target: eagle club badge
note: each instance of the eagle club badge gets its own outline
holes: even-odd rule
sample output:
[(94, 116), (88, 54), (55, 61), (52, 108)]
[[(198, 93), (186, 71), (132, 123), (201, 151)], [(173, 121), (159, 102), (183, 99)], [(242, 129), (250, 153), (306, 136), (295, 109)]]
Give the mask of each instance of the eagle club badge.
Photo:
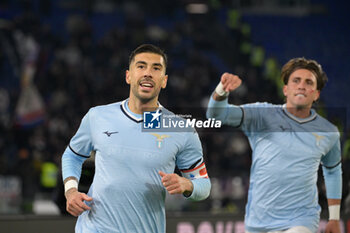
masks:
[(162, 148), (163, 142), (163, 141), (165, 138), (169, 138), (171, 136), (167, 135), (162, 135), (155, 133), (149, 133), (152, 135), (156, 137), (156, 141), (157, 145), (158, 148)]
[(314, 135), (316, 140), (316, 145), (319, 146), (320, 146), (320, 141), (326, 136), (319, 135), (315, 133), (312, 133), (313, 137)]

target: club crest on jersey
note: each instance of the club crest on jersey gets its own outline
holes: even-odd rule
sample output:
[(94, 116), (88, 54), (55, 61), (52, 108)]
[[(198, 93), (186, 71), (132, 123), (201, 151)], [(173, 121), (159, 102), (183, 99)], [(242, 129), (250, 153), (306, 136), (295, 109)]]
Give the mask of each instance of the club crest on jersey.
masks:
[(163, 141), (165, 138), (169, 138), (171, 136), (167, 135), (162, 135), (155, 133), (149, 133), (152, 135), (156, 137), (157, 147), (160, 148), (162, 147)]
[(311, 133), (315, 136), (316, 140), (316, 145), (319, 146), (320, 145), (320, 141), (326, 136), (319, 135), (315, 133)]
[(143, 126), (144, 129), (157, 129), (161, 128), (161, 116), (162, 114), (158, 108), (157, 111), (149, 112), (144, 112), (143, 117), (144, 121)]

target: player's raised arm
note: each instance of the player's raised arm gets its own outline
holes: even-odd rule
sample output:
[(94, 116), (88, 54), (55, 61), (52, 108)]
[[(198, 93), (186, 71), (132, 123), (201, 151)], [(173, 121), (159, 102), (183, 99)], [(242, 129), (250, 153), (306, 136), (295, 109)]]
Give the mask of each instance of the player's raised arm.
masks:
[(241, 108), (235, 105), (229, 105), (227, 98), (230, 92), (235, 90), (240, 86), (242, 82), (239, 76), (229, 73), (224, 73), (221, 77), (220, 81), (215, 90), (210, 98), (206, 114), (207, 118), (214, 118), (223, 122), (223, 124), (231, 125), (236, 127), (240, 125), (242, 121), (243, 114)]

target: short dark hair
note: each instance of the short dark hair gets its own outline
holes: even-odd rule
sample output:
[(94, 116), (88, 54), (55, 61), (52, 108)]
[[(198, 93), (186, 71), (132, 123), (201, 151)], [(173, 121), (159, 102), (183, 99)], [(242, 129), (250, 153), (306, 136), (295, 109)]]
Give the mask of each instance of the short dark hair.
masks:
[(132, 62), (134, 58), (137, 54), (144, 53), (151, 53), (158, 54), (162, 56), (165, 64), (165, 67), (167, 67), (167, 56), (164, 52), (163, 50), (156, 46), (151, 44), (143, 44), (139, 46), (133, 51), (132, 52), (129, 57), (129, 67)]
[(282, 68), (281, 74), (281, 78), (286, 86), (287, 84), (290, 76), (295, 70), (302, 69), (306, 69), (310, 71), (316, 76), (317, 82), (317, 90), (321, 91), (325, 85), (328, 80), (326, 73), (323, 71), (321, 66), (317, 61), (309, 59), (306, 59), (303, 57), (299, 58), (294, 58), (288, 61)]

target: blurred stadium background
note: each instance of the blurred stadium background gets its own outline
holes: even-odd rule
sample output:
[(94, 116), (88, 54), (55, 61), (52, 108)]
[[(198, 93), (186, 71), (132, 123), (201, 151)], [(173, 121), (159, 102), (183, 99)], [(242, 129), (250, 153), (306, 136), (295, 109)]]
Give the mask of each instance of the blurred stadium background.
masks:
[[(239, 104), (260, 101), (265, 101), (278, 104), (283, 102), (279, 72), (281, 65), (291, 58), (302, 56), (319, 61), (328, 75), (329, 81), (317, 106), (320, 112), (338, 126), (342, 134), (344, 191), (342, 209), (344, 232), (350, 232), (349, 214), (350, 210), (349, 184), (350, 142), (346, 135), (350, 132), (349, 119), (350, 100), (348, 63), (350, 59), (350, 30), (349, 1), (319, 0), (181, 0), (173, 1), (145, 0), (1, 0), (0, 6), (0, 225), (1, 232), (44, 232), (45, 226), (52, 228), (49, 232), (71, 232), (75, 220), (66, 214), (60, 170), (61, 156), (71, 137), (77, 129), (82, 117), (90, 107), (122, 100), (128, 96), (129, 89), (124, 80), (130, 51), (143, 43), (153, 43), (163, 48), (169, 57), (169, 85), (161, 94), (160, 102), (169, 109), (189, 114), (194, 111), (202, 114), (210, 94), (218, 83), (220, 75), (226, 71), (238, 74), (243, 80), (243, 85), (230, 97), (232, 102)], [(246, 138), (240, 131), (226, 128), (221, 132), (200, 132), (208, 171), (212, 181), (212, 193), (208, 200), (198, 203), (191, 203), (178, 196), (167, 198), (168, 222), (168, 232), (225, 232), (243, 232), (242, 223), (248, 187), (250, 160), (250, 150)], [(87, 190), (94, 172), (93, 160), (85, 162), (80, 189)], [(320, 204), (323, 208), (322, 220), (328, 217), (324, 185), (319, 181)]]

